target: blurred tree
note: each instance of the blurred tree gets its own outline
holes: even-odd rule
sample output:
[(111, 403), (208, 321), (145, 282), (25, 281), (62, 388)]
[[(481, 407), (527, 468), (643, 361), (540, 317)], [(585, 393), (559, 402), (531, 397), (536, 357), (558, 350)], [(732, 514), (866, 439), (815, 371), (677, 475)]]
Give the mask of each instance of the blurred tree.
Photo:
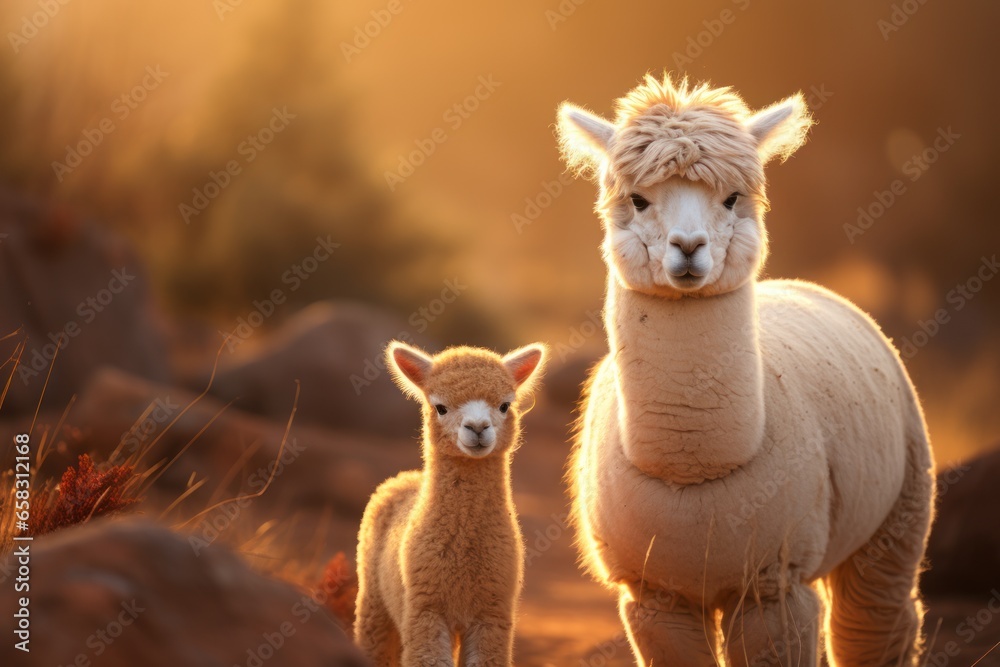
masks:
[[(409, 312), (441, 287), (438, 273), (425, 277), (419, 267), (439, 265), (455, 251), (439, 226), (420, 224), (404, 215), (363, 159), (352, 137), (351, 98), (339, 72), (344, 60), (329, 36), (330, 8), (318, 0), (299, 0), (238, 9), (222, 18), (200, 7), (163, 7), (148, 11), (118, 0), (104, 0), (103, 11), (84, 9), (78, 25), (54, 21), (18, 54), (0, 49), (0, 186), (41, 200), (64, 200), (129, 235), (142, 249), (165, 301), (177, 311), (229, 320), (280, 288), (288, 300), (269, 324), (279, 322), (301, 305), (323, 298), (363, 299)], [(116, 125), (71, 173), (59, 179), (52, 166), (105, 118)], [(167, 76), (126, 119), (116, 112), (115, 101), (142, 80), (150, 63), (163, 63)], [(7, 7), (3, 13), (14, 23), (32, 4)], [(309, 258), (333, 244), (337, 246), (329, 260), (314, 264)]]
[[(176, 177), (167, 176), (179, 203), (171, 216), (183, 232), (168, 273), (169, 292), (181, 307), (245, 311), (252, 302), (280, 288), (294, 305), (331, 297), (357, 298), (379, 302), (408, 302), (416, 285), (400, 286), (395, 280), (408, 262), (442, 255), (448, 250), (440, 238), (434, 240), (399, 218), (382, 184), (371, 179), (351, 140), (349, 100), (332, 63), (321, 28), (322, 3), (317, 0), (296, 0), (275, 6), (242, 42), (242, 51), (230, 70), (220, 75), (211, 98), (205, 100), (195, 143), (200, 150), (178, 156), (168, 167)], [(331, 243), (339, 244), (330, 258), (309, 274), (315, 248)]]

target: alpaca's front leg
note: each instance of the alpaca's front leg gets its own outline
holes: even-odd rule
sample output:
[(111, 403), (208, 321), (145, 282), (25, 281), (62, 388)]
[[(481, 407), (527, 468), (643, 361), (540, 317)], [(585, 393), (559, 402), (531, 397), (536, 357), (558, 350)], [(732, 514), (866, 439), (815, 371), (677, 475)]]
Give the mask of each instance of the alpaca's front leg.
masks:
[(512, 619), (506, 618), (491, 622), (487, 621), (476, 622), (464, 635), (461, 640), (459, 667), (511, 667), (514, 636)]
[(355, 642), (372, 661), (375, 667), (398, 667), (400, 663), (400, 636), (387, 609), (379, 597), (364, 587), (357, 604), (357, 615), (355, 625)]
[(787, 590), (756, 600), (752, 589), (740, 600), (735, 598), (724, 610), (722, 627), (729, 664), (735, 667), (763, 667), (767, 666), (814, 667), (819, 664), (819, 627), (822, 621), (822, 604), (816, 591), (806, 583), (792, 583)]
[(406, 617), (402, 634), (402, 667), (454, 667), (452, 637), (448, 627), (441, 615), (430, 610), (412, 610)]
[(624, 592), (620, 598), (619, 610), (626, 629), (631, 646), (640, 667), (652, 666), (689, 667), (713, 667), (717, 665), (713, 641), (714, 635), (711, 617), (703, 615), (701, 609), (695, 609), (685, 600), (669, 592), (643, 586), (640, 594), (638, 590)]

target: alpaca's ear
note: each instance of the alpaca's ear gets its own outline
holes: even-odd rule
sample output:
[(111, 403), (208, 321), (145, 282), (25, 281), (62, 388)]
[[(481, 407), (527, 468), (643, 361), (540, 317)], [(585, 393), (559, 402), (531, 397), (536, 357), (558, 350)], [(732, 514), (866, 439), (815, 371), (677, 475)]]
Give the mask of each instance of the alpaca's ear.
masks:
[(530, 389), (538, 378), (544, 365), (543, 361), (545, 354), (545, 346), (537, 343), (512, 351), (503, 358), (504, 365), (511, 373), (518, 389)]
[(813, 122), (809, 111), (802, 94), (798, 93), (755, 114), (747, 123), (747, 129), (756, 138), (761, 159), (765, 164), (776, 156), (785, 160), (804, 143), (806, 134)]
[(557, 126), (561, 151), (564, 159), (570, 168), (579, 173), (593, 173), (606, 155), (615, 131), (614, 125), (606, 120), (583, 109), (569, 103), (564, 103), (559, 109)]
[(389, 344), (386, 353), (387, 362), (395, 381), (402, 391), (411, 397), (418, 397), (422, 395), (429, 374), (433, 363), (432, 359), (424, 352), (399, 341), (394, 341)]

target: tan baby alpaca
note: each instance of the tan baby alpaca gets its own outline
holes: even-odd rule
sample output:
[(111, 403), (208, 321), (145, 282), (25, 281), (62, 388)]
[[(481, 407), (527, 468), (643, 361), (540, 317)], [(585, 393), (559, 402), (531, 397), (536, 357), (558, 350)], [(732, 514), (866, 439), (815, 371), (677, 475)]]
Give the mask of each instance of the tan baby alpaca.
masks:
[(518, 400), (530, 392), (541, 367), (544, 349), (541, 345), (526, 346), (502, 357), (491, 351), (465, 347), (450, 349), (432, 358), (419, 350), (395, 341), (387, 349), (388, 366), (404, 392), (423, 401), (423, 471), (407, 471), (381, 484), (368, 503), (360, 529), (358, 553), (359, 587), (355, 641), (380, 666), (453, 666), (456, 655), (463, 666), (510, 666), (512, 659), (514, 617), (523, 576), (523, 543), (512, 498), (510, 478), (511, 455), (520, 442)]

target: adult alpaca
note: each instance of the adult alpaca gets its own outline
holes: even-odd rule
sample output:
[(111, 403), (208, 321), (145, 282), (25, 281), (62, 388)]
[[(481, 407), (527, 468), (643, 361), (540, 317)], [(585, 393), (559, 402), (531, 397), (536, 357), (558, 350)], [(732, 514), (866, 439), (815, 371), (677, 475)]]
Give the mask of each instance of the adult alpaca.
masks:
[(921, 408), (896, 351), (868, 316), (839, 296), (805, 281), (757, 281), (766, 254), (764, 165), (774, 157), (786, 158), (802, 144), (812, 120), (800, 94), (753, 114), (732, 90), (674, 83), (667, 74), (662, 81), (650, 77), (618, 101), (614, 124), (568, 103), (560, 109), (558, 126), (563, 152), (571, 168), (596, 175), (601, 189), (597, 207), (605, 228), (603, 255), (609, 270), (605, 314), (610, 353), (591, 373), (570, 470), (574, 515), (585, 564), (599, 580), (620, 591), (620, 612), (639, 663), (662, 666), (730, 664), (817, 664), (824, 613), (820, 588), (830, 603), (825, 619), (829, 659), (839, 666), (914, 665), (920, 653), (922, 608), (916, 584), (932, 514), (933, 464)]

